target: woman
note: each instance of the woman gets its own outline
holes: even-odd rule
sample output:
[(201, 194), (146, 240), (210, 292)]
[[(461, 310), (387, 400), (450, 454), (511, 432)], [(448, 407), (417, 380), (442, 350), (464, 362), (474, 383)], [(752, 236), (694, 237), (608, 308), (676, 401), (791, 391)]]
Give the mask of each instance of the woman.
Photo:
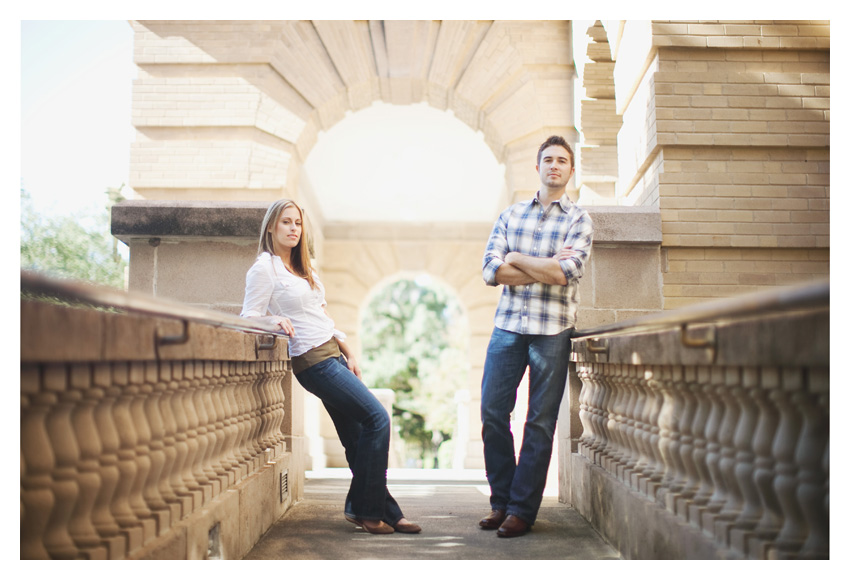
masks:
[(362, 382), (360, 368), (344, 340), (346, 336), (335, 329), (333, 321), (325, 311), (324, 288), (311, 266), (303, 213), (292, 200), (279, 200), (270, 206), (262, 223), (257, 259), (247, 274), (245, 298), (241, 315), (277, 324), (290, 337), (289, 346), (293, 370), (300, 384), (322, 401), (336, 428), (352, 473), (352, 480), (345, 504), (345, 518), (373, 534), (418, 533), (421, 528), (405, 519), (397, 503), (385, 487), (391, 425), (388, 413)]

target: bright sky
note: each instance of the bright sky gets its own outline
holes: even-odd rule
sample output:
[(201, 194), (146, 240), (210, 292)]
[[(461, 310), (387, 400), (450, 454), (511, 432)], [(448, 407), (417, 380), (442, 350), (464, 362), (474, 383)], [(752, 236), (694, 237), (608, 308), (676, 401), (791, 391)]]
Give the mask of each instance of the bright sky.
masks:
[(437, 221), (480, 221), (492, 223), (505, 203), (505, 167), (499, 164), (480, 133), (474, 131), (447, 111), (441, 111), (423, 103), (404, 106), (396, 106), (378, 102), (367, 108), (350, 114), (325, 133), (321, 133), (304, 166), (310, 185), (317, 194), (325, 218), (330, 221), (364, 220)]
[(136, 73), (132, 60), (132, 29), (126, 20), (108, 21), (22, 21), (21, 26), (21, 186), (31, 194), (36, 209), (44, 213), (67, 214), (86, 209), (100, 210), (106, 202), (105, 190), (128, 182), (129, 147), (133, 134), (130, 115), (132, 80)]
[[(126, 21), (23, 21), (21, 28), (21, 186), (31, 194), (36, 210), (48, 214), (68, 214), (80, 210), (99, 210), (105, 202), (104, 190), (128, 183), (129, 146), (134, 134), (130, 117), (132, 80), (136, 74), (132, 59), (132, 29)], [(421, 104), (404, 107), (379, 104), (349, 115), (326, 133), (322, 132), (305, 165), (305, 173), (327, 219), (375, 219), (492, 221), (503, 201), (504, 167), (498, 164), (481, 136), (450, 114)]]

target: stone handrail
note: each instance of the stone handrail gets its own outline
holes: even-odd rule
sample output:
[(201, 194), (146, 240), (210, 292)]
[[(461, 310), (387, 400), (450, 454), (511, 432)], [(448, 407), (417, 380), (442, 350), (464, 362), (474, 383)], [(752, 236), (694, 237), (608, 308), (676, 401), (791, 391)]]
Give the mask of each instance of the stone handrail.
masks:
[[(592, 331), (574, 340), (573, 361), (581, 384), (577, 411), (583, 432), (573, 442), (573, 503), (624, 556), (638, 558), (829, 558), (829, 299), (828, 284), (785, 292), (808, 297), (797, 305), (787, 300), (784, 314), (767, 313), (748, 307), (734, 312), (734, 300), (718, 305), (727, 315), (702, 324), (679, 324), (651, 330), (639, 322), (631, 335), (624, 326), (609, 333)], [(746, 298), (742, 304), (758, 303), (759, 295)], [(763, 295), (776, 298), (776, 290)]]
[[(92, 559), (241, 557), (287, 506), (278, 495), (273, 473), (284, 469), (287, 459), (285, 434), (282, 430), (291, 378), (286, 341), (195, 322), (173, 320), (174, 316), (162, 317), (75, 308), (38, 301), (21, 300), (21, 559), (84, 558)], [(252, 486), (257, 487), (258, 505), (245, 498)]]

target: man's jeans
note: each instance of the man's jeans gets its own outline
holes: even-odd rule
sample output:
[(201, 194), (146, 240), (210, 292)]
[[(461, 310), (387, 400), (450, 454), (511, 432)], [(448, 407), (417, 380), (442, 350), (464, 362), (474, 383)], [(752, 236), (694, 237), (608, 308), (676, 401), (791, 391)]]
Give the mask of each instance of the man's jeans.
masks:
[(386, 482), (391, 422), (385, 409), (370, 391), (349, 369), (344, 357), (327, 359), (297, 374), (296, 378), (303, 387), (321, 400), (333, 422), (343, 447), (352, 475), (352, 479), (344, 509), (346, 515), (353, 518), (367, 520), (382, 520), (394, 526), (403, 516), (398, 505), (387, 489)]
[[(486, 472), (491, 491), (490, 503), (493, 510), (506, 510), (508, 515), (515, 515), (531, 525), (535, 521), (541, 502), (552, 452), (554, 432), (567, 378), (572, 330), (568, 329), (555, 336), (517, 334), (495, 328), (488, 347), (482, 383), (481, 413), (483, 426), (482, 431)], [(519, 460), (516, 460), (513, 436), (510, 429), (510, 415), (516, 404), (517, 390), (525, 371), (529, 366), (529, 394), (528, 409)]]

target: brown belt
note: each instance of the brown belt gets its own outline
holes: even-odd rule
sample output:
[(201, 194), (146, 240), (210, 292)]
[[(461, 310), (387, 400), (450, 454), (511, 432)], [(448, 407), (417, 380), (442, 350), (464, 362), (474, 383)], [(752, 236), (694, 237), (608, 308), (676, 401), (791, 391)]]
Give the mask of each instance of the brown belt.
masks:
[(292, 368), (294, 373), (299, 373), (327, 359), (342, 356), (336, 338), (332, 338), (328, 341), (312, 349), (301, 355), (292, 357)]

